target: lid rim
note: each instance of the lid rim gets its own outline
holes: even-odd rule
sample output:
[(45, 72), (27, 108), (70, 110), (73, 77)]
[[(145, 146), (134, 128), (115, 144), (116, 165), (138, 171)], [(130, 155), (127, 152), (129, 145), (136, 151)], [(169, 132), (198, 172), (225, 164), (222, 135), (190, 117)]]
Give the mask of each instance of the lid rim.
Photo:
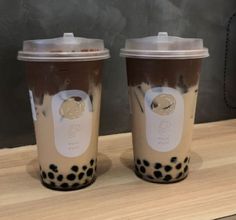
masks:
[(63, 62), (61, 61), (67, 62), (71, 60), (72, 61), (99, 60), (107, 59), (110, 58), (110, 54), (108, 49), (105, 49), (101, 51), (80, 52), (32, 52), (26, 51), (28, 52), (23, 51), (19, 51), (18, 54), (17, 59), (21, 61), (31, 61), (35, 62), (40, 61), (58, 61)]
[(160, 58), (161, 59), (165, 58), (170, 59), (170, 58), (174, 59), (189, 58), (205, 58), (209, 56), (209, 50), (206, 48), (194, 50), (150, 50), (137, 50), (122, 48), (120, 51), (120, 56), (123, 57), (127, 57), (146, 58), (151, 58), (156, 59)]

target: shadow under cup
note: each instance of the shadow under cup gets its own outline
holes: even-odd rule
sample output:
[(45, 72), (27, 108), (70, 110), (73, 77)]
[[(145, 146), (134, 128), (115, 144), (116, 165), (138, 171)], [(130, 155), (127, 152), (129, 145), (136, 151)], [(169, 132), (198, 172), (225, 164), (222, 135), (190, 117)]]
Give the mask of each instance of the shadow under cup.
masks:
[(97, 151), (101, 90), (101, 78), (103, 61), (96, 61), (62, 62), (25, 62), (26, 75), (28, 82), (31, 100), (38, 151), (38, 157), (40, 168), (40, 174), (43, 185), (56, 190), (71, 190), (83, 188), (91, 184), (96, 178)]
[(157, 59), (135, 58), (126, 58), (129, 92), (132, 115), (132, 131), (135, 171), (136, 174), (143, 179), (151, 182), (166, 183), (176, 182), (182, 180), (188, 175), (190, 156), (190, 149), (198, 89), (198, 84), (202, 59)]

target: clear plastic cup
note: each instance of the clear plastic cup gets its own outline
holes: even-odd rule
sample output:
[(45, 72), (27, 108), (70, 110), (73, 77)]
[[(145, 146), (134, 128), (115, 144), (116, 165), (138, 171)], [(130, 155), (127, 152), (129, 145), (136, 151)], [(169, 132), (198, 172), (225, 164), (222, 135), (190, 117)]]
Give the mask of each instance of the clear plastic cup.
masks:
[(98, 39), (90, 39), (74, 37), (73, 33), (65, 33), (63, 37), (54, 39), (36, 40), (25, 41), (23, 45), (23, 50), (18, 53), (18, 59), (24, 61), (26, 74), (29, 87), (29, 92), (34, 122), (41, 178), (43, 185), (49, 188), (59, 190), (73, 190), (85, 187), (93, 183), (96, 177), (97, 149), (99, 122), (101, 91), (101, 79), (103, 60), (109, 58), (109, 51), (105, 49), (103, 41)]
[(168, 183), (180, 181), (188, 175), (190, 156), (190, 148), (194, 121), (199, 79), (201, 64), (203, 58), (209, 56), (207, 49), (203, 47), (203, 43), (202, 39), (191, 39), (169, 36), (164, 31), (155, 36), (137, 39), (132, 39), (126, 40), (125, 48), (121, 50), (121, 56), (126, 57), (129, 92), (132, 115), (132, 131), (135, 173), (143, 179), (151, 182), (162, 183)]

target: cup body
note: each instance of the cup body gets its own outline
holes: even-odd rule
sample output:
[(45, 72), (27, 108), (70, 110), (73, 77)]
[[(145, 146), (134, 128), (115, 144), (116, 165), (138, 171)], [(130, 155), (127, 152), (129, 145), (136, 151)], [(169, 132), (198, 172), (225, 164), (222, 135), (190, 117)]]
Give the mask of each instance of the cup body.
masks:
[(85, 187), (93, 183), (96, 178), (97, 150), (101, 92), (101, 79), (103, 60), (95, 60), (93, 61), (61, 62), (25, 62), (26, 74), (28, 82), (35, 128), (36, 140), (38, 148), (38, 157), (40, 168), (40, 174), (43, 185), (55, 190), (73, 190)]
[(132, 116), (132, 132), (135, 172), (138, 176), (147, 181), (161, 183), (168, 183), (180, 181), (188, 175), (190, 156), (190, 149), (195, 112), (199, 78), (201, 63), (202, 59), (156, 59), (134, 58), (126, 58), (129, 92)]

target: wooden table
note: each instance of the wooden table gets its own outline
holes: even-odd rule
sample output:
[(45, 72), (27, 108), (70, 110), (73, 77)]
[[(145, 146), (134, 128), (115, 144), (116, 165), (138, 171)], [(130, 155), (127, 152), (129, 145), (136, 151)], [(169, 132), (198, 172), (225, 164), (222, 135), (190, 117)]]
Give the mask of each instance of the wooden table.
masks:
[[(173, 220), (177, 219), (186, 220), (195, 219), (199, 220), (206, 219), (213, 219), (236, 214), (236, 119), (226, 121), (195, 125), (194, 140), (192, 146), (192, 156), (190, 174), (187, 179), (179, 183), (164, 185), (149, 183), (141, 180), (134, 175), (132, 169), (132, 156), (131, 137), (130, 133), (106, 136), (100, 137), (99, 142), (98, 169), (98, 179), (94, 184), (83, 190), (68, 192), (53, 191), (43, 187), (39, 180), (35, 146), (27, 146), (14, 149), (6, 149), (0, 150), (0, 219), (15, 220), (33, 220), (40, 219), (45, 220), (96, 219), (138, 219), (169, 219)], [(229, 219), (236, 219), (235, 215)]]

